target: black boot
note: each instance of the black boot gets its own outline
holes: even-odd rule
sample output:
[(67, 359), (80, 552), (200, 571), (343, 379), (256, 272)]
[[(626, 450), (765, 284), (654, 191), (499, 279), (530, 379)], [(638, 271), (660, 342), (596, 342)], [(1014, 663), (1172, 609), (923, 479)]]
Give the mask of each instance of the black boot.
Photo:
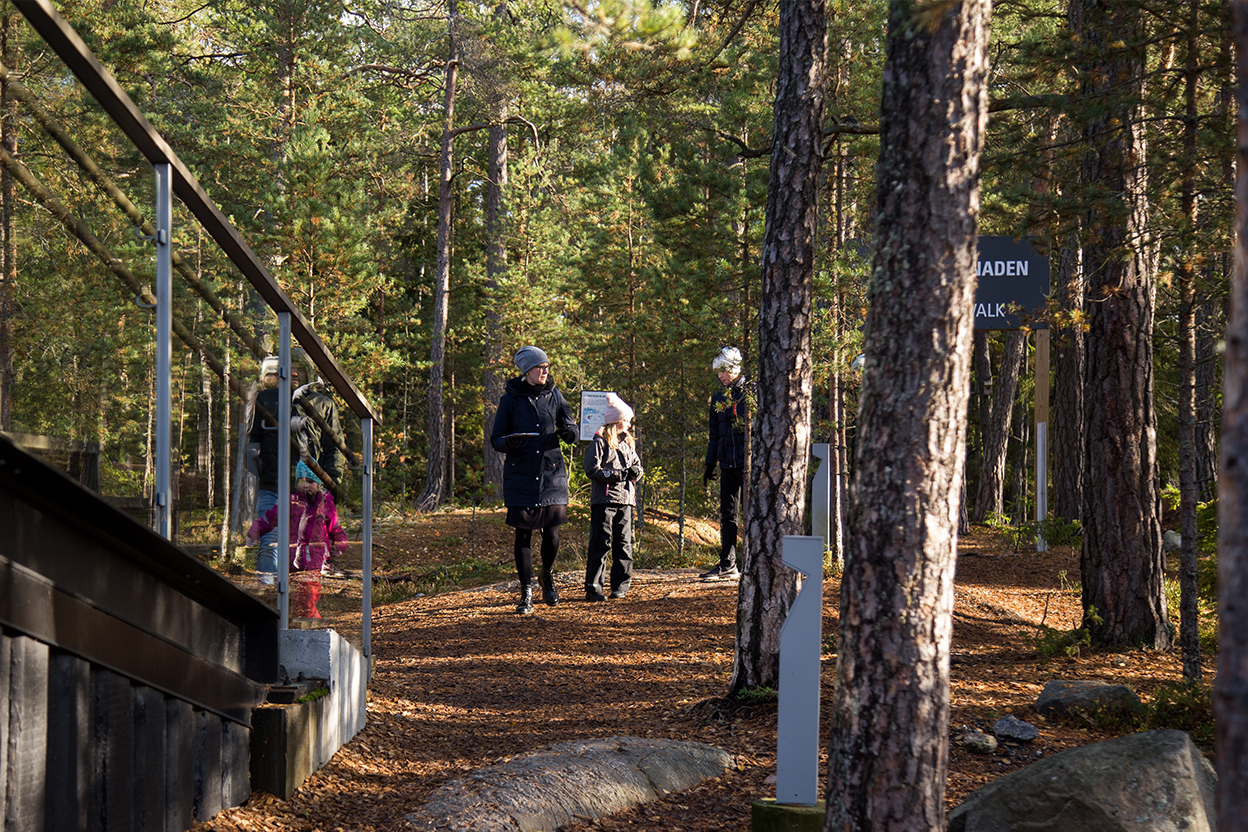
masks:
[(531, 614), (533, 612), (532, 593), (532, 589), (531, 585), (523, 585), (521, 588), (521, 600), (516, 609), (517, 613), (523, 615)]
[(539, 581), (542, 588), (544, 602), (549, 606), (553, 606), (557, 605), (559, 598), (557, 590), (554, 585), (553, 572), (543, 568), (539, 575)]

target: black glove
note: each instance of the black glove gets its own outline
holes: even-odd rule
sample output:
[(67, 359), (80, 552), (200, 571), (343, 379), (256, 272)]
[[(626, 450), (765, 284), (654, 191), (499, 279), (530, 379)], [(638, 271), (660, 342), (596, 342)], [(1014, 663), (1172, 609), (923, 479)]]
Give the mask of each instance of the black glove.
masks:
[(704, 473), (704, 486), (707, 486), (711, 480), (715, 479), (717, 472), (717, 468), (714, 462), (706, 465)]
[(575, 444), (579, 438), (578, 433), (575, 429), (567, 427), (556, 430), (559, 438), (568, 444)]
[(507, 451), (519, 451), (524, 446), (526, 437), (516, 436), (508, 436), (505, 440)]
[(635, 482), (639, 481), (644, 474), (640, 465), (633, 465), (628, 471), (628, 477), (630, 481)]

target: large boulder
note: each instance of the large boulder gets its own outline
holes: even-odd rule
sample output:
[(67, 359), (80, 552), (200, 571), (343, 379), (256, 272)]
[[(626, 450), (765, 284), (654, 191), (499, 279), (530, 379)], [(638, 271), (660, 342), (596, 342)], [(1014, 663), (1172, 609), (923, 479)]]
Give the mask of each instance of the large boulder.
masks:
[(1052, 680), (1045, 685), (1035, 705), (1037, 712), (1045, 716), (1067, 716), (1077, 713), (1105, 715), (1117, 714), (1126, 715), (1140, 712), (1143, 706), (1139, 696), (1125, 685), (1086, 680)]
[(695, 742), (629, 737), (610, 738), (557, 744), (546, 750), (516, 757), (505, 763), (485, 768), (441, 786), (426, 804), (406, 817), (418, 830), (472, 830), (476, 832), (549, 832), (568, 824), (609, 815), (721, 775), (735, 766), (732, 756), (721, 749)]
[(1031, 832), (1211, 832), (1215, 829), (1215, 775), (1212, 767), (1184, 731), (1158, 730), (1131, 735), (1067, 751), (1036, 762), (976, 790), (949, 814), (948, 832), (1007, 832), (1024, 829)]

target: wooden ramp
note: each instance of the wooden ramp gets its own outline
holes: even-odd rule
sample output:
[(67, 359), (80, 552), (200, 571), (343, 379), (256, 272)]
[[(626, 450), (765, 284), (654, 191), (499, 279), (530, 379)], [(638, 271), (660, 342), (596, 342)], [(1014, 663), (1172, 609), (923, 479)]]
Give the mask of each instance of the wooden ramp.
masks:
[(245, 800), (250, 793), (248, 761), (252, 708), (265, 700), (265, 685), (278, 680), (278, 612), (67, 477), (0, 436), (0, 815), (5, 830), (183, 830)]

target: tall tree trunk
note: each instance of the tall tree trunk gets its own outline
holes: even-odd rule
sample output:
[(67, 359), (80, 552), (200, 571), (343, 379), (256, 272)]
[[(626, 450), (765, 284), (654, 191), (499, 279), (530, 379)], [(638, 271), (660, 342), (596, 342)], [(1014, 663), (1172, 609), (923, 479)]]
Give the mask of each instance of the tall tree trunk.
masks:
[[(486, 256), (485, 351), (483, 358), (484, 453), (483, 484), (492, 487), (495, 496), (501, 498), (504, 455), (494, 450), (490, 442), (498, 403), (502, 396), (510, 362), (504, 348), (500, 288), (508, 270), (506, 207), (506, 190), (508, 186), (508, 152), (506, 123), (509, 111), (505, 84), (499, 84), (499, 89), (494, 91), (490, 100), (491, 114), (488, 135), (488, 180), (486, 186), (485, 227), (487, 241)], [(510, 20), (510, 13), (505, 0), (495, 8), (495, 17), (501, 21)]]
[(1197, 542), (1197, 488), (1195, 464), (1195, 435), (1196, 407), (1195, 392), (1197, 269), (1194, 235), (1197, 218), (1196, 188), (1197, 144), (1197, 88), (1200, 72), (1197, 46), (1199, 15), (1198, 0), (1189, 0), (1186, 41), (1184, 146), (1185, 154), (1180, 197), (1186, 236), (1178, 269), (1179, 309), (1179, 397), (1178, 408), (1180, 520), (1180, 641), (1184, 678), (1195, 681), (1201, 680), (1199, 629)]
[(990, 344), (990, 332), (985, 330), (976, 330), (972, 337), (972, 350), (973, 384), (971, 395), (971, 402), (968, 406), (968, 468), (973, 471), (979, 471), (983, 468), (984, 452), (984, 442), (987, 431), (987, 426), (991, 420), (991, 405), (994, 383)]
[[(13, 317), (17, 277), (17, 250), (14, 216), (17, 208), (15, 179), (6, 167), (0, 170), (0, 430), (12, 430), (12, 397), (15, 378), (10, 341), (9, 320)], [(7, 81), (0, 84), (0, 143), (12, 157), (17, 158), (17, 143), (16, 102), (9, 94)], [(11, 36), (15, 12), (10, 4), (6, 3), (0, 23), (0, 59), (7, 68), (15, 66)]]
[(890, 2), (880, 126), (877, 247), (869, 286), (865, 341), (866, 356), (851, 499), (848, 552), (841, 584), (839, 653), (832, 717), (825, 831), (944, 830), (949, 708), (949, 669), (957, 515), (962, 481), (970, 378), (980, 159), (988, 115), (986, 79), (989, 3), (972, 0), (919, 12), (911, 1)]
[(488, 133), (488, 159), (489, 177), (486, 196), (486, 276), (487, 302), (485, 310), (485, 343), (483, 391), (484, 405), (484, 483), (491, 485), (496, 496), (502, 496), (503, 455), (494, 450), (490, 442), (498, 403), (504, 391), (506, 369), (509, 365), (502, 339), (503, 323), (499, 308), (501, 301), (500, 286), (507, 273), (506, 225), (504, 200), (508, 177), (508, 153), (505, 120), (507, 112), (506, 103), (500, 103)]
[(1003, 515), (1007, 450), (1020, 374), (1026, 352), (1026, 334), (1019, 329), (1005, 333), (1001, 374), (994, 382), (987, 413), (987, 422), (981, 425), (982, 446), (983, 450), (973, 520), (982, 523), (992, 514)]
[(1088, 209), (1085, 265), (1088, 318), (1085, 394), (1087, 441), (1083, 550), (1081, 560), (1083, 608), (1096, 643), (1167, 648), (1171, 640), (1163, 591), (1156, 415), (1154, 410), (1152, 333), (1155, 297), (1153, 245), (1147, 236), (1146, 148), (1139, 103), (1146, 66), (1142, 17), (1131, 6), (1112, 0), (1071, 0), (1072, 30), (1087, 48), (1087, 61), (1101, 62), (1089, 68), (1084, 94), (1088, 109), (1082, 129), (1086, 146), (1082, 177), (1089, 190), (1106, 194)]
[(780, 57), (774, 104), (774, 125), (763, 248), (759, 327), (758, 401), (751, 414), (752, 451), (746, 502), (746, 542), (738, 600), (736, 656), (730, 694), (755, 686), (778, 686), (780, 630), (799, 588), (797, 573), (782, 564), (782, 536), (801, 533), (809, 452), (812, 391), (811, 326), (819, 180), (822, 157), (822, 126), (827, 43), (826, 9), (823, 0), (792, 0), (780, 6)]
[(449, 54), (446, 69), (444, 99), (445, 116), (440, 161), (436, 271), (434, 278), (434, 305), (431, 327), (431, 363), (428, 393), (427, 431), (428, 441), (427, 475), (424, 490), (416, 501), (416, 510), (426, 512), (436, 511), (444, 495), (446, 455), (445, 415), (443, 411), (443, 395), (445, 360), (445, 342), (448, 317), (450, 270), (450, 235), (452, 215), (452, 182), (454, 139), (454, 110), (459, 59), (456, 30), (458, 25), (457, 0), (450, 0), (448, 11)]
[(1220, 391), (1218, 345), (1225, 329), (1225, 307), (1217, 298), (1211, 298), (1210, 287), (1228, 279), (1232, 271), (1229, 255), (1225, 254), (1213, 258), (1214, 262), (1206, 270), (1206, 277), (1199, 288), (1200, 294), (1197, 305), (1195, 379), (1196, 418), (1193, 434), (1193, 466), (1198, 498), (1202, 502), (1215, 498), (1217, 483), (1217, 435)]
[(1242, 832), (1248, 828), (1248, 0), (1233, 0), (1231, 7), (1236, 61), (1237, 128), (1235, 197), (1236, 201), (1234, 266), (1230, 304), (1231, 314), (1226, 336), (1218, 533), (1219, 629), (1218, 663), (1213, 700), (1215, 713), (1215, 754), (1218, 761), (1217, 810), (1218, 832)]
[[(1060, 327), (1055, 340), (1055, 393), (1053, 397), (1051, 440), (1052, 491), (1051, 514), (1071, 522), (1082, 521), (1085, 453), (1085, 435), (1083, 395), (1085, 356), (1085, 333), (1080, 323)], [(1063, 312), (1082, 313), (1084, 292), (1080, 246), (1072, 239), (1063, 242), (1058, 249), (1058, 279), (1055, 292)]]

